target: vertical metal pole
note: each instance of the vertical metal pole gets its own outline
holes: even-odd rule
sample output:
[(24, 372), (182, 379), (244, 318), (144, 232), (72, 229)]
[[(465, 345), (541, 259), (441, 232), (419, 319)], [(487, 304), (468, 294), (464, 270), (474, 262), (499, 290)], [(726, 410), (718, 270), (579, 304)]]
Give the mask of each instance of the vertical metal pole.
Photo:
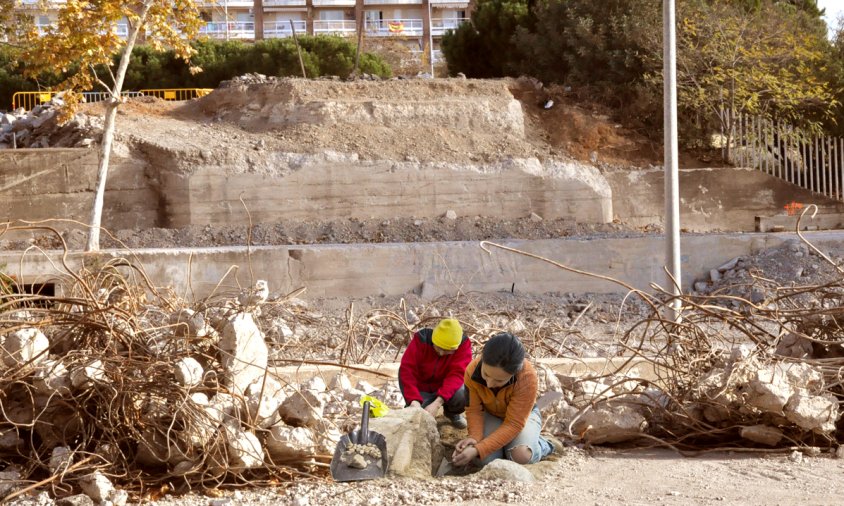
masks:
[(224, 10), (225, 32), (225, 40), (228, 41), (229, 39), (229, 26), (228, 5), (228, 0), (224, 0)]
[[(675, 0), (663, 0), (664, 48), (664, 136), (665, 204), (666, 264), (673, 280), (668, 279), (668, 290), (675, 295), (681, 295), (681, 285), (680, 223), (679, 200), (677, 110), (676, 49)], [(680, 317), (680, 301), (677, 299), (672, 302), (669, 316), (677, 322)]]
[(433, 50), (434, 52), (432, 30), (433, 32), (432, 14), (431, 1), (429, 0), (427, 1), (428, 17), (428, 42), (429, 50), (430, 70), (431, 78), (435, 78), (434, 69), (434, 59)]

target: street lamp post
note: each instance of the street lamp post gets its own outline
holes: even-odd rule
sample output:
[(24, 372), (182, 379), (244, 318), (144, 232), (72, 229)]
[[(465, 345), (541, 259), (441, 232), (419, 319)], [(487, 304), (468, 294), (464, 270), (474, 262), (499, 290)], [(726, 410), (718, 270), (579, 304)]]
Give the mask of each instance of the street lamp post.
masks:
[[(677, 297), (682, 293), (680, 234), (678, 162), (677, 105), (675, 0), (663, 0), (664, 52), (664, 152), (666, 263), (670, 276), (668, 278), (668, 290)], [(670, 304), (669, 317), (677, 322), (680, 317), (680, 300), (676, 299)]]

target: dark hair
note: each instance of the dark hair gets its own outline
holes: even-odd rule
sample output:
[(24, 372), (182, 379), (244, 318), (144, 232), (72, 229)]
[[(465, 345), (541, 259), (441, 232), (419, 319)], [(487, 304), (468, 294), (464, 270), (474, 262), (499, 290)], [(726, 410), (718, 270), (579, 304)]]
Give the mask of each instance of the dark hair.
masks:
[(504, 332), (495, 335), (485, 343), (482, 353), (482, 362), (487, 365), (500, 368), (510, 374), (515, 374), (522, 369), (525, 357), (525, 350), (519, 339), (511, 333)]

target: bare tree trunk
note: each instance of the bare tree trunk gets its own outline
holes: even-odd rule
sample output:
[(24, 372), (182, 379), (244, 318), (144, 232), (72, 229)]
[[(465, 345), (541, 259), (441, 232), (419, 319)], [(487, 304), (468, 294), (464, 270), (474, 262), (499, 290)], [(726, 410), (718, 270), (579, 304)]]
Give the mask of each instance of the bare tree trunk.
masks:
[(114, 86), (111, 92), (111, 96), (107, 104), (103, 130), (96, 191), (91, 215), (89, 235), (85, 251), (98, 251), (100, 247), (100, 226), (101, 228), (105, 188), (107, 179), (111, 149), (113, 142), (117, 109), (121, 99), (122, 88), (132, 51), (140, 31), (144, 24), (146, 16), (152, 5), (152, 0), (148, 0), (144, 5), (138, 20), (130, 33), (123, 51), (115, 78)]

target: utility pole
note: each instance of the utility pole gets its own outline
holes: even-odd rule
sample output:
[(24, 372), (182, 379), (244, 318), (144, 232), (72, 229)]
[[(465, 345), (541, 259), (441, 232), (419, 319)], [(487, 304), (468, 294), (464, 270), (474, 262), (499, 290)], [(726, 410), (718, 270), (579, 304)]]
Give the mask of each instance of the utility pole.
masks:
[[(670, 274), (667, 289), (676, 296), (682, 295), (679, 198), (678, 161), (676, 50), (675, 0), (663, 0), (664, 52), (664, 153), (666, 265)], [(677, 298), (671, 304), (668, 317), (674, 321), (680, 321), (680, 302)]]
[(428, 40), (429, 54), (430, 72), (431, 78), (435, 78), (434, 70), (433, 41), (432, 30), (433, 26), (432, 19), (432, 13), (431, 0), (427, 0), (428, 22)]

